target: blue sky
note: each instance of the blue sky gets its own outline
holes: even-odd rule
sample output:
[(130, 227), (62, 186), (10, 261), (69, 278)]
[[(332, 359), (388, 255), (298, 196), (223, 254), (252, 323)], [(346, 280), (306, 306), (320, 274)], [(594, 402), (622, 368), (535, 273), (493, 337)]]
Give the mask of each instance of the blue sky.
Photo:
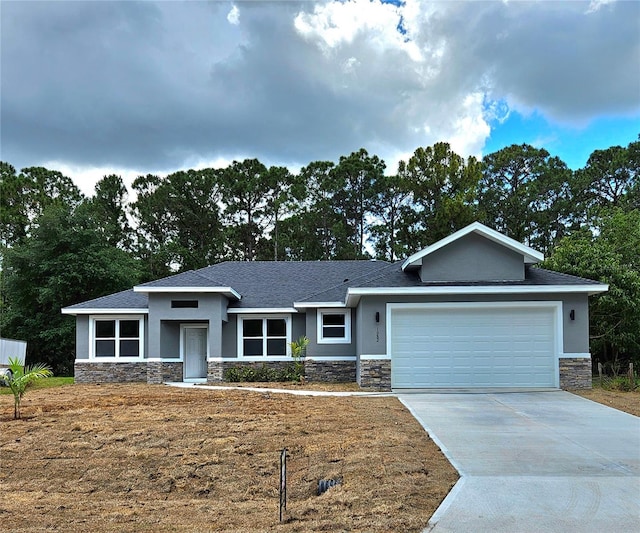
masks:
[(0, 98), (0, 158), (18, 168), (39, 165), (63, 171), (88, 194), (104, 175), (117, 172), (129, 183), (139, 174), (166, 174), (181, 169), (225, 166), (235, 159), (257, 158), (267, 165), (283, 165), (295, 170), (313, 161), (337, 159), (363, 147), (384, 160), (390, 174), (418, 148), (446, 141), (459, 155), (478, 157), (512, 144), (530, 143), (562, 158), (572, 169), (582, 167), (593, 150), (635, 141), (640, 130), (640, 2), (611, 0), (561, 1), (442, 1), (414, 0), (246, 1), (4, 1), (0, 3), (0, 47), (2, 70)]
[(504, 122), (490, 121), (491, 132), (483, 149), (484, 154), (494, 152), (512, 144), (528, 144), (545, 149), (553, 156), (557, 156), (565, 162), (568, 167), (575, 170), (584, 167), (593, 150), (605, 149), (614, 145), (626, 146), (631, 142), (638, 140), (640, 132), (640, 119), (636, 117), (628, 118), (594, 118), (589, 125), (582, 127), (573, 127), (550, 123), (540, 114), (535, 112), (526, 117), (513, 111)]

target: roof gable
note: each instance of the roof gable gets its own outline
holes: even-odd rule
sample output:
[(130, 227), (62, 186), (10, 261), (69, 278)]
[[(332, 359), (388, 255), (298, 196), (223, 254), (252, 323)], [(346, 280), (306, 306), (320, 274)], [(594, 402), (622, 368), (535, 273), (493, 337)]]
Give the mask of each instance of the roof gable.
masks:
[(406, 259), (402, 265), (402, 270), (404, 271), (416, 269), (421, 267), (423, 258), (472, 233), (474, 233), (488, 239), (512, 251), (522, 255), (525, 264), (534, 264), (544, 260), (544, 255), (537, 251), (478, 222), (474, 222), (464, 228), (412, 255)]

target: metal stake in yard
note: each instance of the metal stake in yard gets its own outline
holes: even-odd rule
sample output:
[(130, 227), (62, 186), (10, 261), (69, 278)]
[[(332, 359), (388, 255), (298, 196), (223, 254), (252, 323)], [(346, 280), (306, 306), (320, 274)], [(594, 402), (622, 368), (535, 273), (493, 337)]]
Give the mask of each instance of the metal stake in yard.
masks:
[(280, 481), (279, 498), (280, 502), (279, 509), (279, 521), (282, 522), (283, 520), (283, 510), (286, 510), (286, 468), (287, 448), (285, 447), (282, 451), (280, 455)]

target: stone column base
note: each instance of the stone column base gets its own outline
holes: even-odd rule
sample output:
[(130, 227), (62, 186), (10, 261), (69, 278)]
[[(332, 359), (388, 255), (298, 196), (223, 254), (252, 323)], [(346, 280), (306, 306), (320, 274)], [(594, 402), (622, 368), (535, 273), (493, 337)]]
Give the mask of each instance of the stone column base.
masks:
[(360, 360), (359, 365), (359, 378), (358, 383), (361, 388), (382, 391), (391, 391), (391, 359), (370, 360), (366, 360)]
[(588, 358), (559, 358), (559, 374), (560, 388), (564, 390), (571, 390), (592, 389), (592, 361), (590, 357)]

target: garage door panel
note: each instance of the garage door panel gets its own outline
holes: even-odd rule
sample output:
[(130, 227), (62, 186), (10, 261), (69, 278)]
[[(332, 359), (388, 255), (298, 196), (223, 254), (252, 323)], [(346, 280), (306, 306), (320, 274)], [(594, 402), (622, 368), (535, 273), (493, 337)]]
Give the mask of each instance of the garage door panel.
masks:
[(403, 308), (391, 309), (391, 326), (392, 386), (396, 388), (481, 387), (556, 387), (555, 314), (552, 307), (523, 307), (495, 307), (469, 308), (455, 307)]

